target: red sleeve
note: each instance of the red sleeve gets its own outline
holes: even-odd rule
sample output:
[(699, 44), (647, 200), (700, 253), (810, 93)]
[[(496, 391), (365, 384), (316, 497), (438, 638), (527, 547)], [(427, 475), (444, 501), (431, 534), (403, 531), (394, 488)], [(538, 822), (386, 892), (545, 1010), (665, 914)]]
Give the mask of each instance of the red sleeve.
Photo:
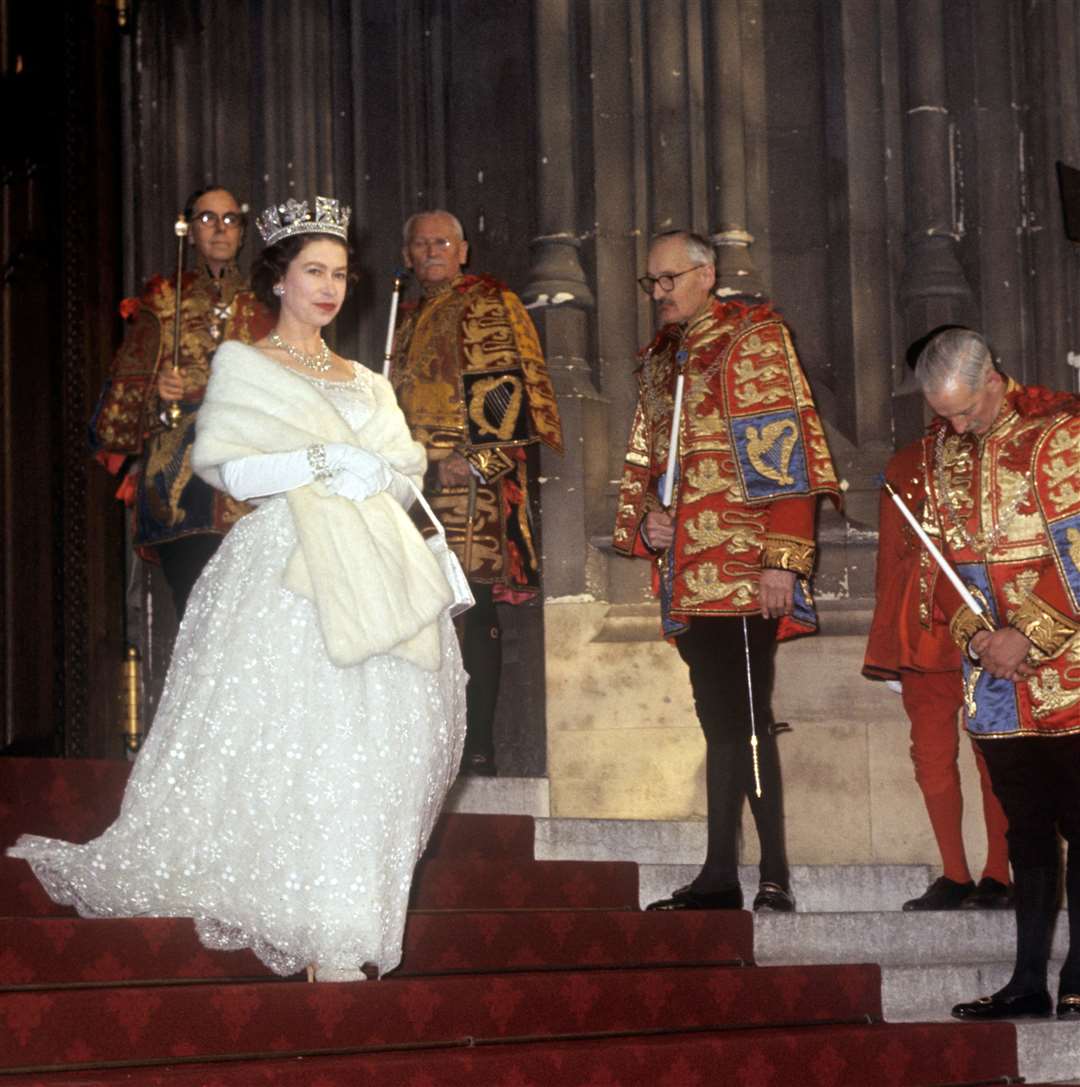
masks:
[(794, 536), (811, 542), (814, 538), (817, 499), (817, 495), (787, 498), (778, 500), (770, 504), (768, 514), (767, 532), (773, 535)]

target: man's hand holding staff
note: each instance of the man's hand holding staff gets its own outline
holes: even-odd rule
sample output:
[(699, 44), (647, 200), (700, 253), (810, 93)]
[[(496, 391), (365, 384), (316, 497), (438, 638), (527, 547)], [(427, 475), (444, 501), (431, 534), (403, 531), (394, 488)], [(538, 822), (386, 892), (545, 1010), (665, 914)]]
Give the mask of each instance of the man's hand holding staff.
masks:
[(984, 624), (987, 629), (974, 634), (969, 642), (969, 653), (978, 659), (980, 665), (993, 676), (1018, 682), (1035, 674), (1035, 669), (1025, 660), (1032, 647), (1027, 637), (1013, 627), (995, 628), (984, 607), (972, 594), (948, 561), (931, 539), (895, 489), (886, 479), (883, 483), (884, 488), (926, 549), (967, 606)]

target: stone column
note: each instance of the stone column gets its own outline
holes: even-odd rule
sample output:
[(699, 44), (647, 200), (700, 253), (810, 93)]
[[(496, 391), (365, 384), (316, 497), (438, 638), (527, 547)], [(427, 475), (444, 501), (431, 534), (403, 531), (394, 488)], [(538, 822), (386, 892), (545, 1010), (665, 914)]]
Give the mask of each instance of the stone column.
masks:
[[(900, 7), (906, 75), (906, 255), (902, 287), (907, 339), (911, 343), (939, 325), (947, 323), (973, 324), (978, 320), (971, 291), (956, 254), (959, 231), (955, 213), (956, 191), (953, 128), (948, 108), (943, 17), (943, 0), (909, 0)], [(894, 418), (897, 444), (915, 438), (922, 428), (922, 398), (909, 378), (896, 391)]]
[(876, 5), (835, 5), (826, 18), (830, 54), (826, 70), (826, 138), (830, 164), (830, 191), (835, 194), (829, 208), (829, 289), (833, 302), (833, 344), (835, 353), (837, 412), (833, 421), (855, 447), (847, 463), (837, 466), (852, 486), (849, 504), (853, 517), (873, 519), (877, 506), (878, 490), (873, 478), (890, 450), (890, 353), (893, 287), (888, 250), (887, 164), (882, 85), (880, 17)]
[[(980, 4), (974, 7), (971, 126), (973, 141), (972, 154), (965, 155), (968, 179), (976, 183), (978, 214), (979, 291), (982, 316), (980, 325), (1005, 367), (1017, 377), (1022, 376), (1026, 340), (1031, 338), (1030, 322), (1025, 317), (1025, 297), (1028, 286), (1024, 257), (1026, 214), (1021, 202), (1027, 187), (1028, 162), (1023, 157), (1024, 142), (1020, 124), (1020, 107), (1011, 70), (1014, 62), (1013, 19), (1008, 5)], [(1002, 168), (1005, 163), (1019, 163), (1019, 170)]]
[(595, 428), (599, 400), (586, 356), (588, 341), (588, 312), (595, 304), (580, 259), (581, 240), (576, 216), (578, 179), (575, 167), (575, 103), (574, 38), (571, 32), (569, 0), (534, 0), (535, 59), (537, 91), (537, 236), (533, 239), (529, 282), (521, 294), (541, 334), (562, 417), (566, 453), (561, 456), (541, 447), (541, 506), (545, 597), (555, 597), (584, 592), (587, 538), (586, 450), (595, 444), (586, 432)]
[(705, 162), (704, 92), (701, 83), (701, 52), (693, 53), (690, 42), (699, 43), (701, 22), (699, 3), (650, 3), (645, 6), (645, 62), (648, 74), (648, 98), (646, 103), (649, 145), (650, 233), (689, 228), (703, 232), (706, 201)]
[(1074, 388), (1067, 363), (1069, 349), (1076, 349), (1076, 257), (1064, 235), (1060, 197), (1053, 162), (1059, 158), (1074, 166), (1080, 157), (1075, 121), (1077, 100), (1075, 62), (1077, 40), (1075, 3), (1071, 2), (1025, 4), (1022, 17), (1024, 69), (1020, 69), (1027, 100), (1023, 170), (1026, 182), (1026, 213), (1023, 225), (1026, 247), (1026, 271), (1029, 278), (1031, 326), (1022, 366), (1013, 369), (1019, 379), (1058, 388)]
[(710, 217), (715, 226), (710, 239), (716, 248), (719, 293), (741, 293), (764, 294), (764, 287), (758, 274), (751, 249), (754, 239), (748, 228), (746, 123), (744, 97), (744, 63), (762, 66), (764, 57), (744, 58), (741, 20), (742, 12), (739, 0), (712, 0), (710, 27), (712, 66), (710, 74), (711, 140), (710, 144), (712, 173)]

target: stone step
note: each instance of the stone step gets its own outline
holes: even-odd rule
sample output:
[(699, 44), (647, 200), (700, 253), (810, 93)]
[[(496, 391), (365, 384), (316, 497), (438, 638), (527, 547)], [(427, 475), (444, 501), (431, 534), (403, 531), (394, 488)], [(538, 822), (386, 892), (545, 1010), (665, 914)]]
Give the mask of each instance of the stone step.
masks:
[(1075, 1022), (1039, 1021), (1022, 1021), (1016, 1023), (1019, 1072), (1031, 1083), (1039, 1082), (1070, 1084), (1080, 1084), (1080, 1030)]
[(463, 775), (458, 778), (451, 790), (444, 807), (444, 811), (466, 813), (527, 815), (539, 818), (550, 815), (549, 782), (547, 778), (484, 777)]
[[(952, 1006), (962, 1001), (967, 1001), (995, 992), (1004, 986), (1012, 975), (1012, 957), (997, 962), (928, 964), (915, 966), (887, 966), (882, 968), (882, 993), (885, 1018), (889, 1021), (920, 1021), (946, 1018)], [(1052, 961), (1049, 973), (1051, 993), (1056, 993), (1056, 980), (1062, 961)]]
[(706, 827), (702, 820), (628, 820), (569, 818), (538, 819), (536, 826), (536, 846), (537, 856), (594, 860), (603, 858), (629, 860), (642, 864), (700, 864), (706, 850)]
[[(873, 912), (899, 911), (903, 902), (922, 893), (933, 877), (930, 865), (825, 865), (811, 866), (793, 865), (791, 869), (791, 887), (800, 913)], [(667, 896), (671, 890), (688, 883), (698, 874), (701, 865), (639, 864), (639, 883), (641, 906)], [(751, 905), (759, 884), (759, 872), (756, 866), (740, 866), (739, 875), (747, 908)]]
[[(890, 1022), (952, 1021), (948, 1012), (954, 1004), (994, 992), (1005, 985), (1012, 973), (1012, 962), (1010, 958), (999, 962), (924, 965), (916, 966), (887, 966), (882, 968), (882, 1000), (885, 1019)], [(1080, 1083), (1080, 1032), (1075, 1023), (1051, 1021), (1016, 1021), (1019, 1071), (1029, 1082)], [(1062, 961), (1053, 960), (1049, 972), (1051, 994), (1056, 994), (1056, 980)]]
[[(786, 915), (766, 913), (755, 914), (755, 960), (761, 965), (873, 962), (886, 966), (934, 966), (942, 963), (976, 964), (1012, 961), (1015, 948), (1015, 919), (1010, 911), (960, 911), (923, 912), (799, 913)], [(1068, 922), (1064, 910), (1058, 914), (1053, 947), (1053, 957), (1063, 958), (1068, 946)]]
[[(695, 878), (706, 850), (705, 825), (700, 821), (611, 820), (542, 818), (536, 822), (535, 852), (537, 859), (626, 860), (640, 864), (641, 905), (645, 905)], [(937, 873), (929, 864), (904, 865), (796, 865), (792, 867), (792, 888), (802, 912), (899, 910), (903, 902), (924, 892)], [(748, 904), (752, 899), (758, 884), (758, 871), (754, 865), (740, 866), (740, 878)]]

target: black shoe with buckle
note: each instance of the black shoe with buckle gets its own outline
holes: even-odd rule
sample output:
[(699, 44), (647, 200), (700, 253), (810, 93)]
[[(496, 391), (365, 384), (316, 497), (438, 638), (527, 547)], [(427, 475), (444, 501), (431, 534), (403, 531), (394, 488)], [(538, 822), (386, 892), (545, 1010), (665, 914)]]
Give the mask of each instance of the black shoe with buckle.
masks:
[(646, 909), (652, 911), (695, 910), (741, 910), (743, 906), (742, 890), (738, 885), (717, 891), (709, 892), (696, 891), (690, 884), (673, 891), (671, 896), (649, 904)]
[(942, 876), (934, 881), (923, 895), (905, 902), (901, 908), (905, 911), (954, 910), (961, 908), (966, 899), (976, 890), (973, 881), (961, 883)]
[(795, 900), (789, 891), (779, 884), (768, 881), (762, 881), (759, 886), (759, 890), (753, 902), (753, 908), (754, 912), (765, 911), (790, 913), (795, 911)]
[(1056, 1017), (1060, 1020), (1080, 1021), (1080, 993), (1060, 993), (1056, 1007)]
[(991, 877), (984, 876), (976, 886), (974, 891), (961, 903), (961, 908), (966, 910), (973, 909), (1012, 909), (1014, 905), (1013, 888)]
[(952, 1017), (961, 1020), (984, 1021), (1004, 1019), (1033, 1018), (1049, 1018), (1052, 1013), (1052, 1002), (1048, 991), (1043, 990), (1037, 992), (1015, 995), (1006, 995), (999, 993), (970, 1002), (955, 1005), (951, 1011)]

